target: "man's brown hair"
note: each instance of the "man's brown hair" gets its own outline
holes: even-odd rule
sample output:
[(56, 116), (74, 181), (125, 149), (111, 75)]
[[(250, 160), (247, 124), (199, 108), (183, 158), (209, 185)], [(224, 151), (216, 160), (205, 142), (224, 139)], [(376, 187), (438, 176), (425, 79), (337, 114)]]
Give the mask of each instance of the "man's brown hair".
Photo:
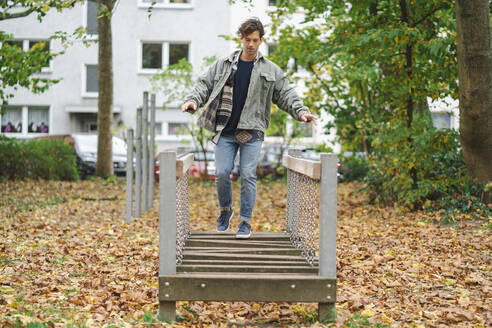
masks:
[(260, 37), (264, 37), (264, 29), (263, 25), (259, 19), (259, 18), (255, 17), (251, 17), (242, 23), (239, 28), (238, 31), (241, 37), (245, 37), (245, 36), (249, 35), (255, 31), (259, 31)]

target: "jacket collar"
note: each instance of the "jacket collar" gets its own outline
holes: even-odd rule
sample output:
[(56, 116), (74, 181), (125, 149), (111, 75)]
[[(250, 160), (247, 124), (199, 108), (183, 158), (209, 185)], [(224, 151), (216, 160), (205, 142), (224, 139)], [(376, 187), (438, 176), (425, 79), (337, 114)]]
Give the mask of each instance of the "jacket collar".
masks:
[[(239, 60), (240, 55), (242, 51), (243, 50), (237, 50), (233, 52), (227, 59), (228, 60), (231, 62), (236, 66)], [(259, 51), (258, 50), (256, 58), (254, 59), (254, 63), (255, 65), (257, 61), (263, 57), (262, 53)]]

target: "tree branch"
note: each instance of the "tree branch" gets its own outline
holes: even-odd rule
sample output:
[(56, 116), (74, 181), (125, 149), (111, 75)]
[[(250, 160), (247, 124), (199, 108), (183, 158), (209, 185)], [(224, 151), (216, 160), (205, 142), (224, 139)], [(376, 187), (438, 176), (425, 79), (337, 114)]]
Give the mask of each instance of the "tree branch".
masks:
[(442, 9), (444, 9), (444, 7), (440, 6), (442, 7), (437, 7), (432, 10), (426, 14), (420, 19), (415, 22), (416, 23), (411, 24), (411, 27), (414, 27), (420, 24), (421, 23), (436, 12)]
[(329, 85), (324, 82), (323, 80), (312, 67), (312, 65), (308, 65), (308, 70), (312, 73), (313, 73), (317, 80), (319, 80), (322, 85), (330, 96), (334, 99), (338, 107), (341, 107), (337, 99), (334, 95), (330, 89)]
[(30, 8), (24, 11), (15, 13), (10, 13), (4, 12), (0, 13), (0, 21), (8, 19), (11, 19), (25, 17), (36, 11), (37, 10), (33, 7)]
[(407, 53), (401, 52), (399, 53), (393, 54), (387, 57), (390, 58), (401, 55), (405, 55)]

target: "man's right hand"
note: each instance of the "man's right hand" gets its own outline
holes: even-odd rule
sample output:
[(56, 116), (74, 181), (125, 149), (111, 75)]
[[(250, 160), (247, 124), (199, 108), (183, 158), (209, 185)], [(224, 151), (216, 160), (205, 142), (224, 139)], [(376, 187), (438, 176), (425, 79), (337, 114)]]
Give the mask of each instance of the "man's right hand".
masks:
[(192, 112), (196, 111), (197, 107), (196, 103), (193, 101), (187, 101), (187, 102), (183, 104), (181, 109), (183, 113), (189, 111), (187, 112), (194, 113)]

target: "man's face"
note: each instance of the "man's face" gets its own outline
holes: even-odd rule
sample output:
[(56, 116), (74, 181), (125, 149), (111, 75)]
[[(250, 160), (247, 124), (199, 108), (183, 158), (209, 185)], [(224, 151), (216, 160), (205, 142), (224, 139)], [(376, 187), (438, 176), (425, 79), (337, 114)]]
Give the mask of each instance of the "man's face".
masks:
[(252, 57), (256, 56), (256, 54), (261, 43), (262, 43), (263, 39), (260, 35), (259, 31), (256, 30), (250, 34), (245, 36), (241, 36), (241, 40), (243, 47), (243, 51), (247, 53), (248, 55)]

